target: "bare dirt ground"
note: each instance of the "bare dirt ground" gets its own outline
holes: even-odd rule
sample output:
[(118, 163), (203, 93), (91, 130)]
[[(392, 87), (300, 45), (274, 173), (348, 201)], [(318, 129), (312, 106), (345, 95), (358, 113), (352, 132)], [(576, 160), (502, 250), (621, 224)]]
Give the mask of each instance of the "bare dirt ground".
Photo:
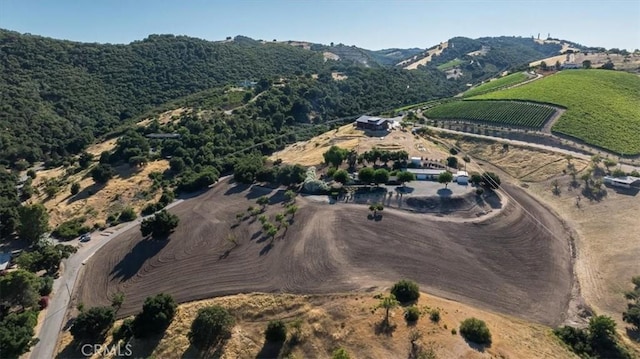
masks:
[[(499, 215), (480, 223), (458, 223), (427, 220), (426, 216), (391, 210), (385, 211), (382, 221), (367, 220), (367, 206), (351, 204), (329, 205), (298, 199), (299, 210), (292, 225), (272, 244), (262, 236), (259, 222), (246, 221), (233, 228), (236, 213), (245, 212), (258, 196), (268, 194), (275, 201), (266, 211), (271, 217), (283, 208), (277, 201), (283, 194), (257, 187), (234, 186), (223, 182), (201, 196), (186, 201), (171, 210), (181, 218), (181, 224), (168, 240), (143, 240), (137, 227), (111, 241), (87, 263), (78, 291), (79, 300), (88, 306), (108, 304), (111, 295), (120, 291), (125, 293), (126, 299), (119, 316), (136, 314), (147, 296), (162, 292), (170, 293), (180, 302), (246, 292), (330, 293), (384, 287), (403, 277), (413, 278), (428, 292), (474, 305), (550, 325), (561, 323), (566, 313), (573, 281), (570, 250), (562, 223), (543, 207), (517, 187), (505, 186), (510, 195), (526, 208), (530, 215), (521, 208), (509, 204)], [(231, 235), (239, 240), (235, 249), (227, 239)], [(555, 237), (543, 230), (543, 225), (551, 230)]]
[[(560, 154), (514, 146), (510, 146), (508, 152), (502, 152), (499, 144), (490, 145), (461, 141), (458, 145), (473, 156), (488, 161), (509, 175), (526, 183), (528, 192), (558, 213), (571, 229), (575, 231), (576, 254), (575, 269), (582, 296), (587, 304), (593, 308), (597, 314), (607, 314), (617, 321), (622, 338), (628, 338), (624, 335), (626, 324), (622, 321), (621, 314), (626, 308), (624, 292), (631, 289), (630, 278), (640, 274), (640, 242), (637, 235), (640, 231), (640, 222), (636, 217), (640, 211), (640, 194), (632, 191), (628, 192), (605, 187), (608, 194), (599, 202), (582, 197), (577, 207), (577, 196), (581, 194), (584, 184), (579, 177), (590, 166), (589, 162), (579, 159), (570, 159), (578, 173), (578, 188), (570, 186), (571, 176), (562, 173), (570, 162)], [(559, 182), (559, 194), (553, 194), (553, 180)]]
[(366, 135), (364, 131), (355, 128), (352, 123), (339, 128), (335, 131), (330, 131), (306, 141), (297, 142), (270, 156), (272, 160), (281, 159), (286, 163), (296, 163), (306, 166), (316, 166), (324, 163), (323, 154), (333, 145), (348, 149), (356, 149), (359, 154), (376, 147), (382, 150), (396, 151), (403, 150), (407, 151), (410, 156), (424, 157), (438, 161), (446, 159), (449, 155), (435, 144), (421, 137), (417, 137), (408, 132), (404, 132), (398, 129), (394, 129), (387, 135), (380, 137)]
[[(198, 357), (198, 353), (190, 346), (186, 335), (199, 308), (212, 305), (223, 305), (237, 319), (230, 340), (220, 348), (222, 359), (277, 357), (278, 348), (265, 345), (263, 331), (269, 320), (278, 319), (285, 321), (289, 328), (289, 338), (296, 335), (300, 342), (295, 345), (287, 340), (278, 353), (284, 358), (288, 354), (296, 358), (328, 358), (336, 348), (342, 347), (354, 358), (407, 358), (411, 346), (409, 336), (411, 332), (418, 331), (423, 334), (419, 342), (424, 349), (432, 349), (438, 358), (576, 358), (554, 337), (549, 328), (507, 316), (476, 309), (457, 302), (438, 298), (423, 292), (416, 306), (422, 311), (422, 318), (414, 325), (408, 325), (403, 318), (403, 308), (392, 309), (390, 322), (396, 327), (390, 335), (376, 330), (383, 316), (382, 310), (372, 312), (378, 301), (372, 297), (379, 292), (307, 296), (258, 294), (238, 295), (188, 303), (181, 305), (172, 323), (159, 341), (132, 341), (132, 357), (179, 358)], [(451, 329), (458, 328), (461, 321), (472, 316), (485, 320), (492, 334), (493, 343), (491, 347), (479, 350), (469, 345), (459, 334), (451, 335)], [(71, 336), (67, 331), (61, 341), (60, 347), (65, 349), (58, 357), (72, 357)], [(440, 310), (441, 320), (437, 323), (429, 320), (428, 312), (434, 309)], [(299, 329), (294, 328), (296, 323), (300, 324)]]
[[(166, 111), (157, 115), (154, 118), (157, 119), (160, 124), (166, 124), (173, 121), (178, 118), (183, 114), (187, 112), (191, 111), (191, 109), (183, 108), (177, 108), (177, 109)], [(147, 118), (135, 124), (141, 127), (144, 127), (150, 124), (152, 120), (152, 118)]]

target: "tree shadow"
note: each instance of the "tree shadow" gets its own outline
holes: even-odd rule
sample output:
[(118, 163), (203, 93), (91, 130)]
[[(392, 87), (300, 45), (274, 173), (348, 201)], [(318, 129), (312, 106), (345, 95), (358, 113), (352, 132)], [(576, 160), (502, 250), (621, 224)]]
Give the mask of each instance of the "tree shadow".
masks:
[(636, 329), (629, 327), (627, 327), (625, 328), (627, 336), (632, 340), (636, 342), (640, 343), (640, 329)]
[[(262, 196), (265, 196), (269, 194), (274, 190), (272, 189), (266, 189), (260, 186), (254, 185), (252, 185), (245, 197), (249, 200), (254, 200)], [(269, 204), (271, 204), (271, 200), (270, 199)]]
[(485, 194), (484, 199), (487, 204), (493, 209), (498, 209), (502, 208), (503, 205), (500, 196), (498, 196), (495, 192), (491, 191), (486, 195)]
[(260, 257), (261, 256), (268, 254), (273, 247), (274, 246), (272, 242), (271, 242), (264, 246), (259, 253)]
[(618, 194), (626, 195), (631, 196), (635, 196), (640, 192), (640, 188), (634, 187), (627, 188), (607, 185), (607, 188), (609, 188), (613, 190)]
[(70, 204), (80, 200), (86, 199), (95, 194), (106, 186), (106, 184), (96, 183), (86, 187), (79, 192), (75, 195), (70, 196), (66, 201), (67, 204)]
[(380, 335), (393, 336), (394, 331), (396, 330), (397, 326), (396, 324), (392, 324), (387, 321), (383, 319), (382, 320), (376, 323), (374, 327), (374, 331), (376, 335)]
[(415, 188), (411, 187), (404, 185), (406, 186), (400, 186), (395, 188), (395, 191), (399, 193), (405, 194), (409, 194), (414, 192), (415, 190)]
[(451, 197), (453, 192), (448, 188), (442, 188), (437, 190), (437, 194), (441, 197)]
[(262, 231), (259, 230), (255, 232), (250, 238), (250, 240), (254, 240), (258, 238), (262, 235)]
[(250, 186), (251, 185), (236, 182), (235, 185), (232, 186), (225, 191), (224, 195), (226, 196), (241, 193), (247, 190)]
[(492, 347), (491, 346), (491, 344), (479, 344), (472, 341), (470, 341), (466, 339), (464, 339), (467, 344), (473, 349), (479, 352), (484, 353), (486, 348)]
[(265, 342), (263, 346), (256, 356), (256, 359), (261, 359), (261, 358), (265, 359), (278, 358), (281, 352), (284, 342)]
[(113, 269), (110, 274), (115, 278), (120, 278), (122, 282), (127, 280), (134, 276), (137, 273), (147, 260), (153, 257), (165, 247), (169, 242), (169, 238), (159, 239), (146, 238), (138, 242)]

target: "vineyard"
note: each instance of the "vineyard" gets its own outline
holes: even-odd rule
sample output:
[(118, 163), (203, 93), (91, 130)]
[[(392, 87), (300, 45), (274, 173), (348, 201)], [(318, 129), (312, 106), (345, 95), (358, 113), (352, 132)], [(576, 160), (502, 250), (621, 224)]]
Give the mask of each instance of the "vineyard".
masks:
[(566, 70), (519, 87), (493, 92), (472, 98), (475, 99), (512, 100), (534, 101), (557, 104), (568, 109), (553, 127), (553, 131), (578, 138), (590, 144), (619, 153), (630, 155), (640, 154), (640, 87), (640, 76), (619, 71), (601, 70)]
[(507, 101), (457, 101), (444, 104), (425, 111), (424, 113), (428, 118), (437, 119), (448, 119), (467, 120), (492, 123), (513, 126), (533, 128), (541, 128), (548, 119), (555, 113), (556, 109), (550, 106), (531, 103)]
[(522, 72), (518, 72), (488, 82), (480, 85), (469, 90), (465, 92), (463, 96), (466, 97), (474, 96), (486, 93), (500, 89), (512, 86), (525, 81), (529, 79), (528, 75)]

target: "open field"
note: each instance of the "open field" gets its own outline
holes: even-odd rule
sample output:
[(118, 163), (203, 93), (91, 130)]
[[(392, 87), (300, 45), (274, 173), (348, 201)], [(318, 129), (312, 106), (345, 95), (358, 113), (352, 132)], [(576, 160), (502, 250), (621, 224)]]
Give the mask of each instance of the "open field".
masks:
[(454, 101), (434, 107), (422, 113), (431, 119), (441, 119), (466, 120), (523, 127), (536, 128), (540, 128), (557, 112), (556, 108), (546, 105), (531, 103), (511, 101)]
[(453, 68), (463, 63), (464, 61), (457, 58), (437, 66), (438, 69), (442, 71), (445, 71)]
[(474, 97), (472, 99), (505, 99), (533, 101), (556, 104), (568, 108), (553, 127), (554, 131), (581, 139), (589, 144), (599, 146), (617, 153), (630, 154), (640, 154), (640, 105), (640, 77), (628, 73), (603, 70), (566, 70), (525, 85)]
[[(232, 332), (232, 336), (220, 351), (223, 359), (276, 357), (276, 352), (269, 352), (264, 343), (264, 329), (269, 320), (282, 319), (289, 327), (290, 336), (297, 330), (292, 327), (295, 322), (300, 323), (299, 335), (300, 343), (296, 345), (286, 342), (279, 352), (284, 357), (288, 353), (297, 358), (328, 358), (336, 347), (343, 347), (354, 358), (407, 358), (410, 346), (409, 334), (413, 331), (419, 331), (424, 335), (420, 341), (424, 347), (433, 349), (438, 358), (484, 358), (491, 357), (514, 358), (572, 358), (576, 357), (555, 339), (548, 327), (530, 323), (511, 317), (476, 309), (460, 303), (431, 296), (423, 292), (416, 306), (423, 312), (421, 319), (414, 325), (410, 326), (402, 318), (403, 308), (392, 309), (390, 316), (392, 324), (397, 325), (391, 336), (376, 332), (376, 328), (383, 316), (382, 311), (371, 313), (378, 301), (372, 297), (376, 292), (365, 293), (308, 296), (257, 294), (237, 295), (183, 304), (179, 308), (174, 320), (157, 344), (133, 340), (133, 357), (177, 358), (198, 356), (195, 350), (190, 347), (186, 334), (199, 308), (212, 305), (221, 305), (229, 310), (236, 319), (237, 323)], [(481, 352), (466, 343), (460, 335), (451, 335), (451, 329), (457, 328), (462, 320), (472, 316), (486, 321), (494, 339), (492, 345)], [(440, 323), (429, 321), (427, 310), (438, 309), (441, 315)], [(72, 338), (66, 331), (58, 348), (65, 349)], [(67, 348), (62, 355), (71, 354), (71, 348)]]
[[(258, 196), (269, 195), (274, 202), (266, 212), (271, 217), (283, 208), (279, 202), (283, 193), (257, 187), (235, 186), (224, 181), (202, 195), (181, 203), (171, 210), (181, 218), (181, 224), (168, 240), (143, 240), (137, 226), (111, 241), (87, 263), (76, 297), (88, 307), (107, 304), (111, 295), (120, 291), (127, 296), (119, 315), (126, 316), (138, 312), (145, 297), (161, 292), (169, 293), (181, 302), (245, 292), (331, 293), (385, 287), (402, 277), (414, 278), (426, 292), (549, 325), (559, 324), (565, 319), (573, 281), (568, 237), (560, 221), (517, 187), (505, 186), (510, 195), (525, 207), (530, 215), (521, 208), (508, 204), (499, 214), (485, 221), (472, 223), (433, 221), (422, 215), (392, 210), (385, 211), (382, 221), (367, 220), (367, 206), (349, 204), (331, 205), (298, 199), (299, 210), (291, 226), (271, 244), (263, 237), (259, 221), (248, 219), (234, 228), (236, 213), (245, 212)], [(228, 236), (238, 238), (238, 246), (234, 248)], [(544, 231), (548, 227), (554, 235)]]
[(491, 80), (488, 82), (479, 85), (468, 90), (464, 92), (463, 97), (468, 97), (490, 92), (498, 89), (507, 87), (512, 86), (527, 80), (530, 78), (526, 73), (522, 72), (518, 72), (509, 75)]
[(287, 163), (295, 163), (307, 166), (316, 166), (324, 163), (323, 154), (333, 145), (348, 149), (356, 149), (359, 154), (375, 147), (384, 150), (395, 151), (404, 150), (408, 152), (410, 156), (426, 157), (436, 160), (446, 159), (448, 155), (439, 147), (421, 137), (417, 137), (408, 132), (397, 129), (392, 130), (388, 135), (381, 137), (368, 136), (361, 130), (355, 128), (353, 124), (348, 124), (335, 130), (326, 132), (307, 141), (298, 142), (288, 146), (284, 149), (274, 153), (269, 158), (273, 160), (280, 159)]

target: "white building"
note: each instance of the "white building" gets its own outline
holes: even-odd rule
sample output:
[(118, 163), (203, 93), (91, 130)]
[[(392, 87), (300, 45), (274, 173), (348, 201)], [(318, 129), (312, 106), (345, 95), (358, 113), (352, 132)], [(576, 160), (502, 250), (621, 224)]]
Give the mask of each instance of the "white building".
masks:
[(469, 176), (467, 172), (465, 171), (458, 171), (456, 175), (455, 176), (455, 180), (458, 184), (463, 185), (467, 185), (469, 181)]
[(427, 169), (407, 168), (406, 171), (412, 173), (416, 176), (416, 180), (436, 180), (441, 173), (445, 172), (445, 170), (443, 169)]

